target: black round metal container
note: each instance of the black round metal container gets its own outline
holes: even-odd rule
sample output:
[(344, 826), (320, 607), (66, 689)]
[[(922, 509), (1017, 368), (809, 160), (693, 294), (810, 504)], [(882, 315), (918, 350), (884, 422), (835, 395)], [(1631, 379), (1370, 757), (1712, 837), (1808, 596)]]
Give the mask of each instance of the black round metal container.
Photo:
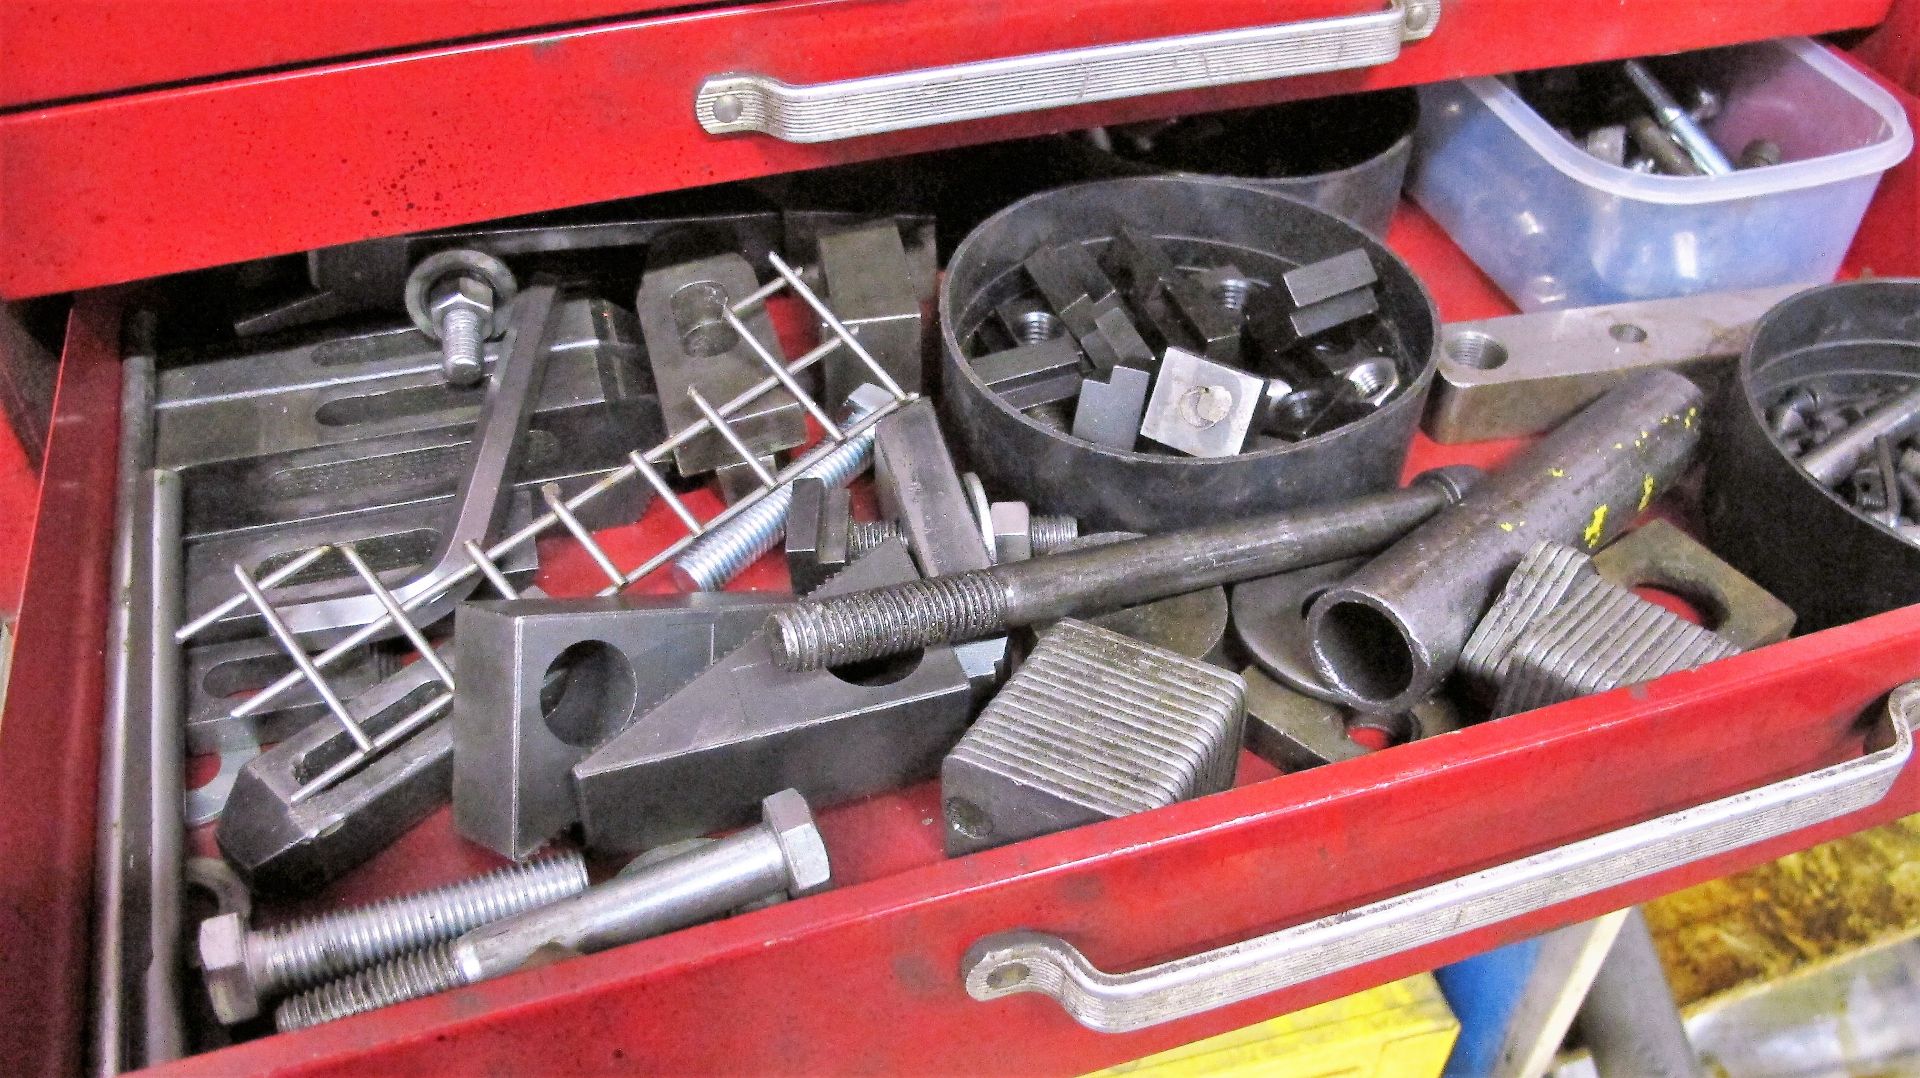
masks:
[(1376, 236), (1384, 236), (1400, 198), (1418, 117), (1418, 94), (1403, 88), (1186, 117), (1159, 128), (1147, 142), (1129, 137), (1126, 131), (1107, 132), (1108, 150), (1088, 149), (1096, 163), (1104, 158), (1109, 175), (1173, 174), (1234, 179), (1295, 197), (1352, 222)]
[(1760, 323), (1734, 377), (1715, 404), (1707, 441), (1706, 524), (1715, 551), (1798, 612), (1798, 631), (1822, 629), (1920, 601), (1920, 548), (1887, 526), (1856, 512), (1843, 497), (1809, 477), (1770, 436), (1766, 409), (1788, 389), (1811, 383), (1839, 386), (1920, 379), (1920, 279), (1843, 282), (1811, 289), (1778, 304)]
[[(1074, 514), (1090, 530), (1160, 531), (1206, 521), (1337, 500), (1395, 486), (1436, 368), (1437, 314), (1429, 295), (1408, 266), (1376, 240), (1343, 220), (1270, 190), (1229, 181), (1183, 177), (1150, 177), (1081, 184), (1035, 195), (1002, 210), (970, 233), (949, 262), (939, 297), (943, 350), (941, 403), (949, 434), (993, 490), (1028, 501), (1042, 512)], [(997, 303), (1024, 290), (1022, 261), (1042, 248), (1078, 241), (1098, 251), (1124, 224), (1158, 236), (1176, 262), (1193, 269), (1231, 265), (1262, 286), (1292, 268), (1359, 248), (1367, 252), (1378, 275), (1379, 321), (1399, 365), (1401, 388), (1375, 412), (1317, 437), (1234, 456), (1202, 458), (1118, 450), (1095, 445), (1048, 428), (1009, 406), (974, 375), (962, 347)]]

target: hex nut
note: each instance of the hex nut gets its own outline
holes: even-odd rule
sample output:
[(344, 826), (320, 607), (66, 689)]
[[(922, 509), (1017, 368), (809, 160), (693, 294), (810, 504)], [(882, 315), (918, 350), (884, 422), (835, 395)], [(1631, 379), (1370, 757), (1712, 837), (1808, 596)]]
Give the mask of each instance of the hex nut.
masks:
[(492, 336), (492, 329), (496, 324), (493, 294), (490, 287), (473, 277), (460, 276), (447, 279), (431, 290), (427, 311), (429, 323), (433, 328), (427, 335), (438, 341), (446, 318), (453, 310), (466, 309), (475, 311), (487, 336)]
[(994, 502), (990, 506), (990, 516), (997, 564), (1027, 560), (1032, 556), (1031, 527), (1031, 514), (1028, 505), (1021, 501)]
[[(497, 258), (476, 250), (452, 249), (434, 253), (417, 264), (409, 274), (404, 289), (405, 308), (414, 325), (433, 340), (439, 340), (438, 320), (430, 316), (429, 307), (441, 283), (457, 277), (474, 279), (490, 290), (493, 310), (497, 312), (506, 308), (518, 291), (517, 281), (510, 269)], [(486, 335), (490, 338), (504, 331), (504, 323), (497, 324), (491, 316), (486, 323)]]
[(206, 985), (216, 1016), (225, 1024), (232, 1025), (255, 1017), (259, 1012), (259, 992), (247, 960), (247, 940), (249, 929), (239, 913), (227, 913), (201, 921), (199, 936), (200, 959)]
[(790, 893), (796, 897), (824, 890), (831, 884), (831, 869), (827, 851), (806, 800), (794, 789), (786, 789), (763, 800), (763, 822), (778, 841), (789, 870)]

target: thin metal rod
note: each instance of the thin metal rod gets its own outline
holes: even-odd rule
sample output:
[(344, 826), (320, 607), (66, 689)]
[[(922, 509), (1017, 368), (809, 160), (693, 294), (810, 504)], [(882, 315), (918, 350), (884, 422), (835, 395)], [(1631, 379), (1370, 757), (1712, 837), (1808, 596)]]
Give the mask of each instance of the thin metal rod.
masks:
[(629, 462), (654, 489), (658, 497), (667, 504), (688, 530), (698, 532), (701, 528), (700, 522), (670, 488), (658, 470), (636, 451), (628, 453)]
[(410, 736), (451, 706), (453, 698), (452, 693), (443, 693), (376, 737), (370, 747), (347, 756), (295, 792), (290, 801), (296, 804), (325, 789), (371, 760), (373, 756)]
[(549, 483), (542, 486), (540, 492), (542, 499), (559, 519), (564, 528), (585, 547), (589, 555), (613, 584), (617, 585), (624, 582), (623, 574), (606, 552), (595, 540), (591, 533), (573, 513), (566, 508), (560, 496), (557, 485)]
[[(323, 545), (308, 550), (259, 579), (259, 586), (264, 589), (271, 589), (310, 566), (326, 554), (330, 548)], [(215, 622), (231, 613), (247, 601), (247, 596), (243, 593), (231, 597), (177, 630), (174, 634), (176, 641), (184, 642)]]
[(470, 539), (463, 542), (463, 550), (489, 584), (503, 597), (509, 599), (519, 599), (519, 593), (488, 557), (476, 541)]
[(421, 660), (429, 664), (438, 679), (451, 691), (454, 687), (453, 675), (422, 632), (400, 608), (398, 601), (356, 550), (352, 543), (339, 545), (339, 551), (418, 652)]
[(688, 386), (688, 396), (716, 431), (729, 445), (756, 476), (763, 485), (772, 486), (775, 481), (774, 477), (760, 461), (758, 453), (751, 449), (725, 419), (715, 411), (694, 386)]
[(267, 601), (260, 588), (242, 565), (235, 564), (232, 571), (243, 590), (296, 666), (297, 672), (307, 680), (362, 751), (370, 749), (372, 742), (300, 645), (278, 613)]
[(796, 272), (776, 253), (769, 252), (769, 262), (804, 301), (808, 304), (839, 340), (847, 346), (880, 381), (881, 386), (897, 400), (904, 400), (907, 395), (897, 382), (857, 340), (839, 319), (800, 278)]
[(737, 315), (728, 310), (722, 315), (725, 321), (779, 382), (821, 426), (827, 436), (837, 441), (844, 437), (836, 423), (817, 401), (804, 391), (786, 370), (783, 362), (772, 354)]

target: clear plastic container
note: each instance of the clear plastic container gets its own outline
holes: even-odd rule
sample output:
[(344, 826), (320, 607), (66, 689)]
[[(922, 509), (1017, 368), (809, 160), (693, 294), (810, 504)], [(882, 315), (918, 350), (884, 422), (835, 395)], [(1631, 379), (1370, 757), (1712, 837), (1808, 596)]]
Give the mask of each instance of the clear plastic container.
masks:
[(1769, 138), (1782, 148), (1782, 164), (1712, 177), (1643, 174), (1604, 163), (1561, 136), (1499, 79), (1480, 78), (1423, 87), (1411, 194), (1523, 311), (1549, 309), (1833, 279), (1883, 172), (1906, 157), (1913, 137), (1900, 102), (1824, 48), (1802, 37), (1717, 49), (1660, 61), (1657, 70), (1697, 73), (1703, 84), (1721, 89), (1724, 105), (1706, 131), (1732, 157), (1752, 139)]

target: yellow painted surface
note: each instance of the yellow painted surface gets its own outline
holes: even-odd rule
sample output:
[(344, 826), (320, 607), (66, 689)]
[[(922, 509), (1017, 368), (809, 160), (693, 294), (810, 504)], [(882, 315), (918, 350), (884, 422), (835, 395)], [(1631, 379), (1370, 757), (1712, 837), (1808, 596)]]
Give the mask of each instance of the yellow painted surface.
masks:
[(1688, 1013), (1761, 990), (1773, 982), (1816, 970), (1868, 950), (1920, 936), (1920, 815), (1830, 842), (1762, 866), (1669, 895), (1645, 904), (1644, 911), (1678, 1003)]
[(1112, 1068), (1096, 1075), (1207, 1076), (1257, 1075), (1272, 1078), (1432, 1078), (1440, 1075), (1460, 1029), (1431, 974), (1422, 974)]

